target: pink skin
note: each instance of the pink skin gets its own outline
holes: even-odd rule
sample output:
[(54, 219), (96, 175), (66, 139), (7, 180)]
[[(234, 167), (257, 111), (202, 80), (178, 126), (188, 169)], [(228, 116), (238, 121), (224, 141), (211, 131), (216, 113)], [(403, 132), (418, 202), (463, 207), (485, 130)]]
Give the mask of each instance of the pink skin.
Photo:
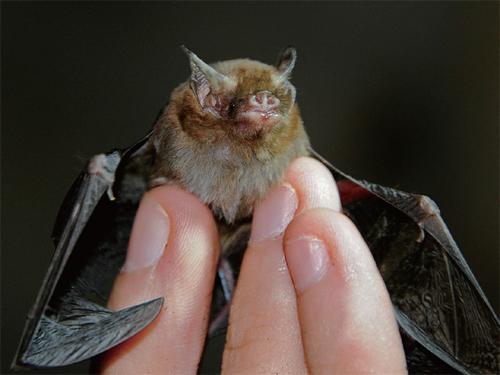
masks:
[(239, 106), (238, 111), (236, 116), (236, 120), (238, 123), (253, 127), (256, 131), (273, 126), (279, 123), (282, 117), (276, 109), (280, 106), (280, 100), (269, 92), (267, 91), (261, 91), (248, 97), (244, 104)]
[(205, 112), (206, 111), (219, 118), (231, 119), (235, 121), (241, 133), (246, 134), (253, 135), (278, 124), (282, 121), (283, 117), (279, 111), (280, 101), (278, 98), (268, 91), (261, 91), (240, 99), (234, 103), (233, 113), (230, 109), (231, 104), (230, 99), (222, 95), (210, 94), (203, 100)]
[[(250, 243), (246, 251), (232, 305), (222, 373), (402, 373), (406, 372), (403, 349), (387, 292), (369, 251), (354, 225), (341, 212), (339, 195), (333, 179), (324, 166), (311, 158), (299, 158), (288, 168), (283, 182), (272, 189), (255, 210)], [(115, 284), (110, 304), (112, 308), (124, 307), (161, 295), (166, 296), (166, 307), (152, 325), (138, 335), (108, 353), (101, 364), (104, 373), (195, 373), (201, 356), (207, 328), (213, 281), (215, 277), (219, 245), (216, 226), (210, 211), (194, 196), (177, 188), (164, 186), (150, 190), (141, 205), (134, 227), (126, 266)], [(153, 233), (143, 223), (149, 221), (158, 221)]]

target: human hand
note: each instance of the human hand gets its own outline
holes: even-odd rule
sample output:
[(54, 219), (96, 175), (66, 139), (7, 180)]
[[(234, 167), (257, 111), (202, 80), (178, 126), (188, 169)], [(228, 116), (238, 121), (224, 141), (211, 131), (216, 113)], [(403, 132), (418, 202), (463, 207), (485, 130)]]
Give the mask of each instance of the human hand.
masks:
[[(357, 230), (347, 217), (341, 214), (340, 201), (334, 180), (324, 166), (311, 158), (298, 158), (288, 169), (282, 184), (272, 189), (264, 200), (255, 209), (250, 242), (246, 251), (232, 305), (223, 363), (223, 372), (230, 373), (359, 373), (364, 372), (387, 373), (404, 373), (406, 365), (400, 337), (387, 291), (369, 250)], [(217, 230), (211, 212), (192, 195), (175, 187), (159, 187), (147, 193), (142, 202), (135, 221), (124, 270), (118, 277), (111, 296), (110, 307), (116, 309), (165, 295), (165, 308), (154, 322), (141, 333), (107, 353), (101, 364), (104, 373), (195, 373), (203, 350), (219, 249)]]

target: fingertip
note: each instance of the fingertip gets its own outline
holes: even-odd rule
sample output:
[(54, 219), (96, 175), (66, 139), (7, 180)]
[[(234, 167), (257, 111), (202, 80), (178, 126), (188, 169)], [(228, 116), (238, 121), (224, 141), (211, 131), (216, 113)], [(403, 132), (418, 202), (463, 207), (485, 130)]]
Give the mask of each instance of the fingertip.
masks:
[[(314, 209), (303, 212), (291, 222), (284, 235), (284, 247), (285, 257), (296, 291), (299, 317), (307, 363), (313, 373), (358, 372), (400, 373), (405, 371), (405, 358), (389, 295), (368, 247), (354, 224), (344, 215), (329, 209)], [(329, 357), (324, 356), (326, 352), (331, 353)]]
[[(178, 311), (182, 308), (191, 313), (193, 295), (205, 290), (204, 301), (211, 290), (211, 286), (205, 285), (207, 278), (213, 278), (220, 250), (218, 231), (213, 215), (209, 208), (205, 205), (193, 194), (175, 186), (160, 186), (150, 191), (150, 198), (155, 200), (166, 212), (171, 222), (171, 232), (164, 255), (159, 261), (155, 271), (158, 277), (166, 284), (177, 284), (175, 293), (170, 293), (170, 300), (174, 294), (183, 298), (177, 305)], [(206, 274), (200, 276), (200, 270), (205, 270)]]
[(176, 186), (163, 185), (155, 188), (146, 193), (147, 197), (154, 200), (164, 209), (167, 214), (175, 213), (177, 216), (181, 215), (185, 219), (189, 219), (191, 218), (190, 214), (196, 215), (192, 219), (201, 225), (206, 224), (209, 230), (218, 230), (211, 210), (193, 194)]
[(313, 236), (300, 236), (287, 241), (285, 245), (285, 250), (286, 261), (291, 274), (296, 291), (299, 295), (313, 285), (321, 280), (330, 265), (330, 259), (326, 245), (321, 239)]
[(175, 186), (159, 186), (145, 193), (137, 211), (129, 242), (126, 260), (121, 272), (131, 272), (155, 265), (161, 258), (169, 242), (177, 242), (187, 230), (199, 232), (196, 228), (203, 228), (203, 233), (213, 234), (211, 237), (217, 237), (217, 228), (210, 210), (194, 195)]
[(316, 208), (305, 211), (294, 218), (288, 227), (284, 235), (284, 253), (298, 294), (302, 294), (308, 288), (321, 280), (327, 268), (334, 264), (345, 270), (345, 259), (339, 258), (343, 255), (338, 253), (344, 247), (339, 242), (353, 236), (351, 231), (356, 228), (351, 228), (349, 219), (342, 214), (331, 209), (323, 208)]
[(170, 231), (170, 221), (165, 209), (148, 193), (143, 198), (138, 208), (130, 238), (125, 264), (122, 268), (122, 272), (129, 272), (151, 266), (157, 262), (161, 257), (167, 244)]
[[(211, 302), (211, 297), (218, 257), (219, 245), (217, 226), (209, 209), (193, 195), (174, 186), (162, 186), (154, 189), (147, 193), (141, 202), (134, 224), (128, 252), (137, 252), (127, 255), (127, 264), (115, 281), (109, 303), (110, 308), (117, 309), (129, 306), (161, 296), (165, 296), (165, 305), (154, 323), (103, 357), (102, 371), (106, 373), (124, 373), (195, 372), (203, 349)], [(155, 247), (154, 251), (148, 247)]]
[[(303, 266), (308, 264), (316, 265), (317, 271), (323, 272), (323, 268), (317, 265), (321, 256), (321, 264), (326, 262), (333, 266), (328, 273), (336, 277), (337, 287), (349, 289), (349, 293), (359, 293), (363, 291), (359, 287), (362, 280), (368, 279), (377, 281), (375, 285), (378, 293), (387, 293), (381, 277), (372, 255), (362, 236), (351, 220), (343, 214), (330, 209), (322, 208), (317, 208), (306, 211), (295, 217), (288, 227), (284, 235), (284, 249), (287, 262), (293, 260), (298, 263), (302, 262), (301, 271), (304, 272)], [(316, 254), (316, 262), (310, 262), (299, 257), (308, 257), (312, 254)], [(291, 250), (297, 247), (297, 243), (302, 243), (304, 249), (302, 253)], [(308, 246), (318, 250), (312, 253)], [(298, 292), (304, 293), (303, 287)], [(318, 276), (313, 280), (320, 281)], [(325, 249), (324, 255), (321, 249)], [(307, 242), (311, 245), (306, 246)]]
[(297, 192), (300, 203), (296, 213), (302, 212), (307, 209), (323, 207), (339, 212), (341, 211), (341, 203), (339, 193), (334, 178), (326, 166), (319, 161), (310, 157), (299, 157), (293, 161), (286, 171), (285, 176), (285, 180), (291, 184)]
[(284, 183), (271, 189), (263, 201), (256, 205), (253, 216), (250, 243), (258, 242), (278, 237), (283, 233), (295, 214), (298, 204), (298, 199), (294, 188), (289, 183)]

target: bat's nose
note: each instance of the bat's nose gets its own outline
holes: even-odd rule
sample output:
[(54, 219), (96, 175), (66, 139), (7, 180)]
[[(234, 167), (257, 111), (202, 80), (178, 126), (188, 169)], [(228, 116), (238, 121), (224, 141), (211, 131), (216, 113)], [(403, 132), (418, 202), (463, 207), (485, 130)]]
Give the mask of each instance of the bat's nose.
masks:
[(249, 103), (252, 107), (265, 111), (271, 110), (276, 108), (280, 105), (280, 100), (269, 91), (260, 91), (250, 96)]

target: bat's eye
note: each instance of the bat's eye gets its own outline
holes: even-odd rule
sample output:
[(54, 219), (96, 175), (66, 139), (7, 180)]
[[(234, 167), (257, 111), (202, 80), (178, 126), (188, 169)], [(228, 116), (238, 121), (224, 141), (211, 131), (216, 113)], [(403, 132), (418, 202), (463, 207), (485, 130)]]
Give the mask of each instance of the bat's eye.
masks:
[(238, 103), (242, 100), (235, 99), (235, 98), (231, 100), (228, 106), (228, 116), (231, 117), (234, 115), (238, 106)]

